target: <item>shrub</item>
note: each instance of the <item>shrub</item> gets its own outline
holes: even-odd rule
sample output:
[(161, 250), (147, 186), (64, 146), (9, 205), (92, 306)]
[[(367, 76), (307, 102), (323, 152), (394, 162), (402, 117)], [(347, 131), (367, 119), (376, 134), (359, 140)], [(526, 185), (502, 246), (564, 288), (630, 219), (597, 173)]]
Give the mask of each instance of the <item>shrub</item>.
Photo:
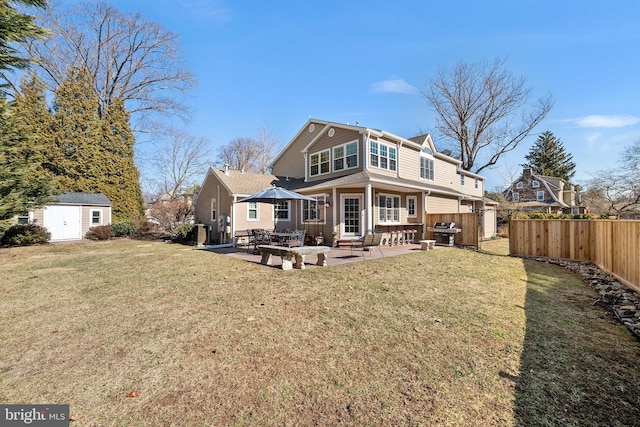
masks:
[(109, 225), (103, 225), (99, 226), (91, 227), (85, 235), (86, 238), (92, 240), (108, 240), (112, 238), (114, 234), (113, 233), (113, 228)]
[(112, 229), (114, 237), (121, 237), (130, 236), (135, 233), (135, 227), (133, 223), (124, 221), (122, 222), (118, 222), (111, 224)]
[(182, 224), (174, 228), (174, 240), (180, 243), (189, 243), (195, 240), (194, 231), (195, 233), (195, 228), (194, 224)]
[(19, 224), (8, 228), (0, 240), (1, 245), (18, 246), (31, 245), (45, 243), (49, 241), (51, 237), (50, 233), (46, 228), (32, 224)]

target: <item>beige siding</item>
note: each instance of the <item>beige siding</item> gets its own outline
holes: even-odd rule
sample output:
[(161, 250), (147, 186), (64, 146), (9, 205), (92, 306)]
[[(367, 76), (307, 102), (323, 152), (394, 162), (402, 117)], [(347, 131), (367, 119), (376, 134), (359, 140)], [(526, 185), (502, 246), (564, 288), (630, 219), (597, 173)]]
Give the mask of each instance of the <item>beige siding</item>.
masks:
[[(420, 151), (416, 148), (407, 146), (403, 146), (399, 148), (398, 157), (398, 163), (399, 173), (401, 178), (413, 180), (417, 181), (422, 180), (420, 176)], [(424, 183), (429, 182), (425, 180)]]
[[(301, 178), (305, 176), (305, 165), (304, 158), (302, 151), (318, 134), (324, 130), (325, 124), (317, 122), (311, 122), (306, 124), (305, 128), (300, 131), (298, 136), (286, 149), (274, 163), (272, 169), (272, 174), (279, 176), (287, 176), (297, 178)], [(313, 132), (308, 131), (311, 124), (313, 124)]]
[[(362, 171), (363, 158), (362, 147), (362, 137), (359, 132), (353, 130), (337, 128), (333, 128), (335, 132), (333, 137), (328, 136), (329, 127), (326, 132), (308, 149), (308, 156), (327, 150), (329, 150), (330, 162), (330, 172), (323, 174), (311, 176), (310, 171), (310, 163), (308, 159), (308, 178), (309, 182), (352, 174)], [(358, 167), (354, 168), (341, 170), (333, 172), (333, 148), (354, 141), (357, 143), (358, 151)]]
[(81, 236), (85, 236), (86, 232), (93, 226), (92, 222), (92, 211), (100, 211), (101, 215), (101, 223), (98, 225), (107, 225), (111, 224), (111, 207), (97, 206), (82, 206), (81, 213)]
[(457, 198), (438, 196), (432, 195), (427, 197), (426, 209), (427, 213), (458, 213), (458, 202)]
[[(211, 199), (217, 198), (217, 189), (219, 184), (220, 184), (215, 175), (209, 174), (206, 178), (202, 186), (198, 195), (194, 210), (194, 214), (196, 223), (208, 225), (214, 225), (214, 221), (211, 221)], [(215, 209), (219, 209), (218, 205)]]

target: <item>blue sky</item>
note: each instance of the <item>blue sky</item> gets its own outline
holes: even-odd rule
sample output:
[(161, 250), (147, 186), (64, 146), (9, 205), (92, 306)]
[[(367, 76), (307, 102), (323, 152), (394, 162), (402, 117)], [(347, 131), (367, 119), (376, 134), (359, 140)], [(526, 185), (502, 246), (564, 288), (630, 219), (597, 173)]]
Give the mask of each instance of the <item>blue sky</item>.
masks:
[[(111, 3), (123, 12), (137, 12), (179, 34), (189, 68), (196, 74), (199, 83), (185, 101), (195, 112), (187, 127), (192, 133), (210, 138), (213, 161), (216, 148), (236, 137), (253, 136), (264, 126), (269, 126), (281, 144), (286, 144), (310, 117), (383, 129), (406, 138), (430, 130), (438, 147), (440, 138), (435, 131), (435, 116), (420, 91), (439, 68), (451, 68), (460, 61), (475, 63), (502, 58), (508, 71), (525, 78), (535, 97), (552, 95), (556, 103), (547, 118), (534, 130), (536, 134), (550, 129), (574, 157), (577, 167), (576, 182), (587, 179), (598, 170), (614, 167), (623, 148), (640, 139), (640, 82), (638, 75), (640, 56), (640, 2), (632, 0), (573, 1), (521, 0), (326, 1), (174, 0), (115, 0)], [(493, 169), (485, 172), (488, 190), (503, 185), (510, 173), (517, 173), (537, 135), (532, 135)]]

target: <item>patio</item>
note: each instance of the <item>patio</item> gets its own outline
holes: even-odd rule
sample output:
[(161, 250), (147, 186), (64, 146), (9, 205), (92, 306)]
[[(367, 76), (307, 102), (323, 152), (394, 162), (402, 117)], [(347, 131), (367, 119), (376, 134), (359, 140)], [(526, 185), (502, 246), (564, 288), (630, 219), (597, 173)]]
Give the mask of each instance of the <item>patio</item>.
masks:
[[(421, 251), (421, 244), (412, 244), (407, 244), (392, 246), (382, 246), (382, 256), (380, 249), (376, 247), (364, 252), (364, 258), (362, 249), (353, 249), (353, 252), (350, 247), (332, 247), (326, 259), (328, 267), (332, 266), (382, 258), (391, 257)], [(202, 249), (205, 250), (235, 257), (250, 262), (260, 264), (261, 258), (260, 254), (255, 255), (247, 252), (247, 246), (229, 247), (216, 247), (210, 246)], [(305, 268), (319, 268), (315, 263), (315, 257), (309, 257), (305, 262)], [(281, 268), (281, 259), (278, 257), (273, 257), (273, 264), (269, 267)], [(435, 251), (446, 248), (436, 246)]]

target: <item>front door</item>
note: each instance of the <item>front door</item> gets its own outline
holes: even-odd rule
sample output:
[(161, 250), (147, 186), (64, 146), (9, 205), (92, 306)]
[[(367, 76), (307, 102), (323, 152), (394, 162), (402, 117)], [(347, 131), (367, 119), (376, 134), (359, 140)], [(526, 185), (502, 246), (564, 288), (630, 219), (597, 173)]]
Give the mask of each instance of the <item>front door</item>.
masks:
[(361, 230), (362, 216), (362, 196), (342, 196), (342, 236), (347, 237), (360, 237), (362, 234)]

